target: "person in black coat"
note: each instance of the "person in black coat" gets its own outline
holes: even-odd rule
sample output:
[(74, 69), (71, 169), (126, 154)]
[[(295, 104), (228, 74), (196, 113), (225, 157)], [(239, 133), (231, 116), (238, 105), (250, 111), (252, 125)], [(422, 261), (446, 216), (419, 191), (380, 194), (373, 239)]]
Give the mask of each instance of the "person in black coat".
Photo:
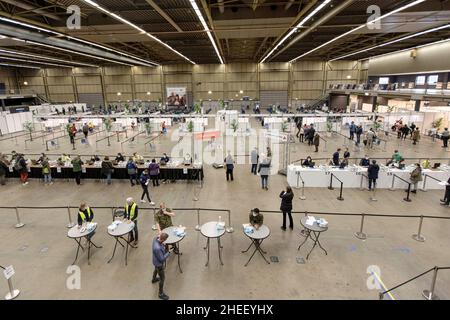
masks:
[(368, 169), (369, 187), (369, 191), (373, 190), (372, 189), (372, 183), (373, 183), (374, 190), (376, 186), (376, 181), (378, 178), (378, 176), (380, 168), (376, 161), (377, 160), (373, 160), (371, 165), (369, 165)]
[(441, 205), (445, 205), (449, 206), (450, 204), (450, 178), (449, 178), (446, 186), (444, 199), (439, 200), (442, 202)]
[(290, 224), (289, 227), (292, 231), (293, 229), (292, 207), (292, 201), (294, 197), (294, 194), (290, 186), (286, 187), (286, 191), (282, 191), (279, 196), (282, 199), (280, 209), (282, 211), (283, 215), (283, 224), (281, 228), (284, 232), (286, 229), (286, 215), (288, 215)]

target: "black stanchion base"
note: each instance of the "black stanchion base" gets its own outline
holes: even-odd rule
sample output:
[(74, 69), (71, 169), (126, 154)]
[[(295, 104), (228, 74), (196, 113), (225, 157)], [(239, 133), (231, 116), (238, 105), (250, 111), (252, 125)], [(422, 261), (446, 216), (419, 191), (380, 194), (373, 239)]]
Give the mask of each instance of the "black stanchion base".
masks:
[(337, 197), (337, 200), (342, 201), (344, 201), (344, 198), (342, 197)]
[(327, 188), (330, 190), (334, 190), (334, 188), (330, 187)]
[(411, 202), (413, 200), (406, 198), (402, 199), (407, 202)]

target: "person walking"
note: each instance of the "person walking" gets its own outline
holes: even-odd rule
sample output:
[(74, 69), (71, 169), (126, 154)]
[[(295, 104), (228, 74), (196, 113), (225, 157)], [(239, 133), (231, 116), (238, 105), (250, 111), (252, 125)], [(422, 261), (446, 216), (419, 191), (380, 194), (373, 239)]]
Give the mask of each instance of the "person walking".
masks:
[(6, 157), (6, 156), (0, 153), (0, 185), (5, 185), (6, 183), (6, 174), (8, 170), (9, 162)]
[(53, 183), (51, 173), (51, 168), (47, 157), (43, 157), (45, 158), (41, 161), (42, 171), (42, 172), (44, 179), (44, 184), (47, 185), (52, 185)]
[(259, 165), (258, 172), (260, 174), (261, 180), (262, 189), (268, 190), (268, 177), (270, 173), (271, 162), (271, 158), (265, 156), (265, 155), (261, 155), (263, 159)]
[(448, 141), (450, 138), (450, 133), (448, 129), (449, 128), (445, 128), (441, 135), (441, 137), (443, 141), (443, 146), (441, 147), (445, 148), (448, 148)]
[(76, 184), (79, 185), (81, 184), (82, 166), (84, 164), (79, 155), (77, 155), (71, 162), (72, 164), (74, 176), (75, 176)]
[(152, 183), (154, 187), (159, 186), (159, 181), (160, 167), (158, 163), (157, 164), (155, 159), (152, 159), (152, 160), (149, 166), (149, 172)]
[(134, 162), (132, 157), (129, 157), (128, 161), (126, 166), (129, 177), (129, 181), (130, 179), (131, 186), (139, 185), (138, 174), (138, 170), (137, 166)]
[(140, 177), (140, 183), (143, 190), (143, 191), (140, 202), (145, 203), (144, 197), (146, 196), (151, 206), (156, 204), (151, 200), (148, 189), (148, 185), (150, 181), (150, 179), (149, 174), (147, 169), (145, 169), (142, 173)]
[(416, 163), (416, 166), (410, 175), (410, 180), (413, 186), (412, 190), (411, 192), (415, 194), (417, 193), (418, 183), (423, 180), (422, 175), (422, 169), (420, 163)]
[(280, 209), (282, 211), (283, 215), (283, 224), (281, 228), (284, 231), (286, 231), (286, 215), (288, 215), (289, 219), (289, 227), (292, 231), (294, 226), (293, 224), (292, 211), (292, 201), (294, 197), (294, 193), (289, 185), (287, 188), (286, 186), (286, 191), (282, 191), (279, 196), (282, 199)]
[(314, 135), (315, 137), (315, 132), (316, 132), (314, 127), (312, 123), (310, 126), (310, 128), (308, 132), (308, 136), (307, 138), (308, 142), (308, 146), (311, 146), (313, 143)]
[(230, 152), (229, 150), (227, 156), (224, 160), (226, 167), (226, 178), (228, 182), (231, 178), (231, 181), (234, 181), (233, 173), (234, 167), (234, 160)]
[(418, 127), (416, 127), (412, 133), (413, 145), (416, 145), (417, 143), (420, 139), (420, 131)]
[(354, 140), (354, 136), (356, 132), (356, 126), (354, 122), (355, 121), (352, 121), (349, 127), (350, 135), (350, 139), (353, 140)]
[(154, 270), (152, 280), (152, 284), (159, 282), (159, 298), (163, 300), (169, 300), (169, 296), (164, 293), (165, 271), (164, 272), (165, 267), (165, 263), (166, 259), (170, 256), (170, 252), (167, 251), (164, 244), (168, 237), (167, 233), (162, 233), (153, 240), (152, 249), (153, 255), (153, 259)]
[(368, 187), (370, 192), (372, 189), (372, 184), (374, 189), (376, 188), (376, 184), (378, 177), (380, 169), (379, 165), (378, 165), (376, 160), (372, 160), (372, 163), (369, 165), (368, 170), (368, 175), (369, 183)]
[(318, 132), (316, 132), (313, 140), (313, 143), (315, 147), (315, 152), (318, 152), (319, 150), (320, 140), (320, 136)]
[(446, 184), (444, 199), (440, 199), (441, 205), (444, 205), (449, 206), (450, 204), (450, 178), (449, 178)]
[(133, 198), (130, 197), (126, 199), (126, 203), (124, 208), (125, 212), (124, 219), (128, 221), (128, 223), (133, 222), (134, 222), (135, 225), (133, 229), (130, 233), (130, 243), (131, 241), (136, 248), (138, 244), (138, 226), (137, 222), (138, 216), (138, 205), (134, 202)]
[(109, 159), (109, 156), (105, 156), (104, 159), (101, 164), (101, 174), (106, 177), (107, 181), (107, 184), (110, 185), (111, 183), (111, 179), (114, 168), (112, 163)]
[(259, 158), (259, 156), (257, 148), (255, 147), (251, 152), (251, 174), (252, 172), (255, 176), (257, 173), (257, 169)]

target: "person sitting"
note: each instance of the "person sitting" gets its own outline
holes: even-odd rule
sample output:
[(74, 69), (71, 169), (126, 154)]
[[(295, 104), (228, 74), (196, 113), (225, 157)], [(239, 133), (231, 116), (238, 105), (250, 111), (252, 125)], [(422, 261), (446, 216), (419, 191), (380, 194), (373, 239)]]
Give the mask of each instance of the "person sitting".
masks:
[(302, 166), (307, 167), (314, 167), (315, 163), (313, 162), (311, 157), (309, 155), (306, 160), (303, 161)]
[(143, 162), (144, 158), (136, 152), (134, 152), (133, 155), (133, 161), (137, 164), (139, 164)]
[(101, 160), (97, 155), (93, 155), (91, 158), (91, 161), (96, 162), (101, 161)]
[(41, 164), (46, 158), (47, 160), (47, 155), (46, 157), (45, 153), (42, 153), (38, 160), (37, 159), (37, 164)]
[(388, 166), (392, 164), (399, 163), (403, 158), (397, 149), (396, 151), (395, 149), (393, 156), (392, 154), (391, 160), (388, 161), (386, 165)]
[(251, 212), (249, 216), (249, 223), (257, 230), (262, 226), (264, 221), (264, 217), (263, 214), (261, 214), (259, 209), (258, 208), (254, 208)]
[(366, 156), (362, 159), (361, 160), (359, 165), (363, 167), (368, 167), (370, 164), (370, 160), (368, 155), (364, 155)]
[(61, 158), (61, 161), (64, 163), (71, 162), (71, 159), (69, 155), (65, 154), (63, 154)]
[(160, 164), (162, 165), (166, 165), (170, 160), (170, 159), (165, 152), (164, 154), (163, 152), (163, 155), (160, 160)]
[(429, 160), (430, 159), (425, 159), (422, 163), (422, 168), (425, 169), (429, 169), (431, 168), (431, 164)]
[(121, 162), (125, 161), (125, 160), (124, 156), (120, 153), (119, 152), (115, 159), (116, 162)]

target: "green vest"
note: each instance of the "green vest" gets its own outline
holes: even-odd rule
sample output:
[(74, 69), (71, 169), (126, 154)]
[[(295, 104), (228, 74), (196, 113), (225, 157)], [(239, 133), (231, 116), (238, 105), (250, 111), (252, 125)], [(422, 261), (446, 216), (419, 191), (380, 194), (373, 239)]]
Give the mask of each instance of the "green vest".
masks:
[[(135, 204), (134, 202), (131, 206), (131, 211), (129, 216), (131, 221), (132, 219), (133, 221), (133, 219), (135, 215), (135, 210), (137, 206), (136, 202)], [(126, 217), (127, 216), (128, 216), (129, 211), (129, 207), (127, 203), (125, 206)]]
[[(84, 213), (84, 211), (83, 213), (80, 209), (79, 214), (83, 222), (86, 221), (86, 217)], [(91, 219), (91, 211), (89, 207), (87, 207), (87, 212), (89, 220)]]

